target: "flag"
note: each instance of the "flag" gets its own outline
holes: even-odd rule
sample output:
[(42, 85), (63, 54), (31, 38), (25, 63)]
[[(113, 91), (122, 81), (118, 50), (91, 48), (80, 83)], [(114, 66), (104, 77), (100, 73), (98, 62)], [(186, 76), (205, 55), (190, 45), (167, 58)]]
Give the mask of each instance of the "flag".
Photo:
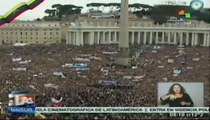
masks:
[(181, 16), (185, 15), (185, 11), (184, 10), (180, 10), (178, 14)]
[(63, 104), (63, 97), (62, 97), (58, 100), (54, 98), (51, 98), (52, 106), (55, 107), (61, 107)]
[(61, 76), (62, 78), (66, 78), (65, 77), (62, 72), (53, 72), (53, 75), (57, 76)]
[(191, 14), (189, 13), (185, 13), (185, 17), (187, 18), (191, 18)]
[(93, 56), (91, 56), (90, 59), (101, 61), (102, 61), (102, 58)]
[(58, 85), (57, 85), (50, 83), (48, 84), (44, 84), (44, 87), (49, 88), (51, 88), (58, 89)]
[(46, 116), (45, 116), (38, 112), (35, 113), (35, 118), (38, 119), (46, 119)]
[(22, 60), (22, 58), (12, 58), (12, 62), (18, 62)]

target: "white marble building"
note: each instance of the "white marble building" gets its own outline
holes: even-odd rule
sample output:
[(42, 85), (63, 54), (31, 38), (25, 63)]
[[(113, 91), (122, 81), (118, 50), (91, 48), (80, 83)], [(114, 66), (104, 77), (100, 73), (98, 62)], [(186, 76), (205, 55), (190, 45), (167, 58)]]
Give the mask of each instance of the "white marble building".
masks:
[[(0, 45), (5, 44), (21, 43), (38, 44), (43, 44), (60, 43), (62, 38), (66, 38), (66, 43), (70, 45), (76, 45), (78, 46), (86, 44), (92, 45), (95, 44), (107, 44), (118, 43), (119, 39), (119, 24), (112, 20), (98, 20), (100, 21), (89, 20), (93, 22), (77, 22), (73, 23), (68, 27), (61, 27), (61, 23), (57, 22), (16, 22), (4, 25), (0, 27)], [(206, 46), (204, 47), (210, 46), (210, 24), (201, 23), (197, 22), (192, 24), (175, 24), (157, 25), (153, 25), (151, 21), (147, 21), (134, 21), (130, 22), (129, 39), (131, 44), (137, 43), (138, 44), (175, 44), (179, 45), (179, 44), (191, 46)]]
[[(203, 46), (205, 47), (210, 46), (210, 24), (208, 24), (200, 22), (188, 24), (174, 24), (174, 23), (162, 25), (153, 25), (152, 23), (136, 22), (130, 22), (129, 39), (130, 43), (133, 44), (135, 43), (140, 44), (174, 44), (178, 45), (195, 46)], [(105, 44), (118, 43), (119, 39), (119, 26), (117, 23), (113, 22), (79, 22), (75, 23), (72, 23), (68, 31), (67, 29), (66, 40), (67, 44), (79, 46), (86, 44), (92, 45), (95, 44)]]
[(43, 44), (60, 43), (61, 41), (62, 33), (62, 29), (59, 22), (45, 22), (41, 21), (39, 22), (31, 21), (29, 22), (23, 21), (19, 22), (14, 22), (7, 24), (4, 25), (0, 27), (0, 45), (3, 44), (23, 43), (36, 44)]

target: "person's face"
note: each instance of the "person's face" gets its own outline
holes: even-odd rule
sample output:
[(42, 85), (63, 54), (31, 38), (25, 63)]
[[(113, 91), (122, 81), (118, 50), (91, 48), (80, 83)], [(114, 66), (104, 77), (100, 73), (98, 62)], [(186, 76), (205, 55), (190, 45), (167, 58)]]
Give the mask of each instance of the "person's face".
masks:
[(9, 106), (15, 105), (14, 104), (14, 100), (9, 100)]
[(181, 91), (181, 87), (178, 85), (174, 85), (173, 90), (175, 94), (179, 94)]

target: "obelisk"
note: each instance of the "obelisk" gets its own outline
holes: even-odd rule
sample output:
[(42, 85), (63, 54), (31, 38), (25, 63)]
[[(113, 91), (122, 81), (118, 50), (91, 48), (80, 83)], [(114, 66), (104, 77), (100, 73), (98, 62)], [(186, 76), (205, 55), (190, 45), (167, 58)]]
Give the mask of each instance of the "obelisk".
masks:
[(129, 18), (128, 5), (128, 3), (129, 5), (128, 0), (121, 0), (121, 5), (120, 22), (120, 31), (119, 36), (120, 34), (119, 39), (120, 37), (119, 42), (119, 49), (120, 49), (116, 60), (117, 64), (124, 65), (129, 65), (131, 59), (130, 55), (129, 36)]

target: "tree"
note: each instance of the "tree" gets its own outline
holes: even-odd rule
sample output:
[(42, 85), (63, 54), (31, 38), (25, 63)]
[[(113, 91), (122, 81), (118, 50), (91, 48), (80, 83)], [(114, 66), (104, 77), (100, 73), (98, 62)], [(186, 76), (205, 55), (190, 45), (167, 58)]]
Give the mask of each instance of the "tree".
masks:
[(129, 7), (140, 8), (149, 8), (150, 9), (154, 7), (151, 6), (146, 4), (134, 3), (135, 4), (130, 4)]
[[(120, 3), (109, 3), (105, 5), (105, 7), (109, 7), (111, 12), (116, 11), (120, 9), (121, 5)], [(114, 11), (114, 9), (115, 9), (115, 10)]]
[(129, 10), (133, 12), (133, 14), (134, 14), (138, 17), (140, 18), (144, 16), (150, 16), (153, 9), (153, 7), (145, 4), (133, 3), (135, 4), (130, 4), (129, 7), (131, 10)]
[(37, 18), (36, 21), (41, 21), (41, 19), (39, 18)]
[(134, 14), (138, 17), (141, 18), (146, 15), (150, 15), (149, 14), (146, 10), (143, 9), (139, 11), (134, 11), (133, 14)]
[(135, 4), (130, 4), (129, 7), (131, 9), (135, 9), (133, 11), (139, 10), (140, 11), (144, 9), (145, 10), (151, 10), (153, 7), (149, 5), (144, 4), (134, 3)]
[(102, 10), (100, 10), (100, 7), (104, 7), (107, 5), (104, 3), (90, 3), (85, 6), (90, 7), (96, 7), (97, 9), (97, 11), (102, 11), (103, 11), (103, 8), (102, 9)]
[(48, 8), (47, 10), (46, 8), (45, 13), (49, 15), (47, 16), (51, 16), (51, 12)]
[(197, 17), (199, 21), (203, 21), (209, 23), (210, 23), (210, 9), (204, 9), (204, 10), (196, 14)]
[(54, 4), (53, 6), (52, 4), (52, 8), (54, 8), (59, 9), (57, 8), (64, 6), (60, 4)]
[(163, 15), (153, 15), (152, 18), (153, 19), (155, 24), (158, 23), (158, 24), (162, 24), (167, 22), (167, 16)]
[(63, 19), (61, 18), (66, 17), (70, 15), (76, 14), (80, 14), (82, 9), (84, 8), (80, 6), (76, 6), (71, 4), (63, 5), (59, 4), (55, 4), (51, 6), (53, 7), (51, 8), (56, 8), (57, 16), (58, 18)]
[(56, 11), (58, 10), (54, 9), (48, 9), (44, 11), (46, 12), (45, 13), (49, 15), (47, 16), (53, 17), (51, 16), (56, 16)]
[(57, 18), (58, 17), (60, 10), (59, 12), (60, 7), (64, 6), (60, 4), (55, 4), (51, 6), (53, 7), (51, 8), (55, 8), (57, 10), (56, 13)]
[(60, 8), (60, 14), (63, 15), (67, 15), (76, 14), (80, 14), (83, 7), (73, 5), (69, 4), (70, 5), (64, 5), (61, 7)]

